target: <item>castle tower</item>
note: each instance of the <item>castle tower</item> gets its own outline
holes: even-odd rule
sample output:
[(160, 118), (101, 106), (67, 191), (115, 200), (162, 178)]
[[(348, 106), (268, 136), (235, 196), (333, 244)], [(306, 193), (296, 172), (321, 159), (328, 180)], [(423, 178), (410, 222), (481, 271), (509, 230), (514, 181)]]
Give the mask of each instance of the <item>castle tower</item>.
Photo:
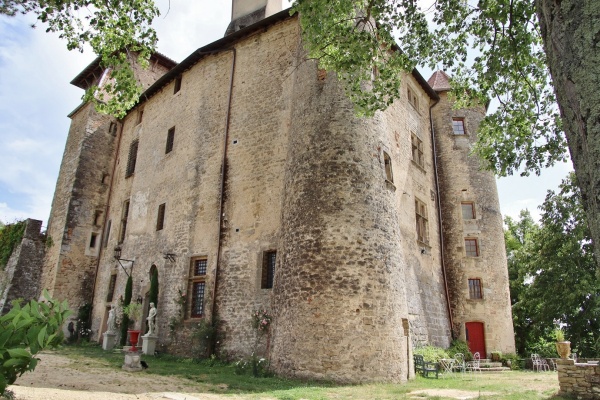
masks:
[(406, 266), (399, 245), (402, 241), (397, 193), (390, 177), (386, 181), (386, 168), (391, 168), (382, 143), (388, 143), (382, 119), (357, 119), (352, 106), (333, 76), (317, 80), (317, 67), (311, 62), (300, 62), (294, 77), (293, 103), (286, 171), (281, 230), (273, 307), (275, 314), (271, 345), (271, 363), (276, 371), (288, 376), (345, 381), (406, 381), (409, 371), (406, 284), (404, 279)]
[(514, 338), (505, 247), (503, 237), (503, 225), (495, 179), (492, 172), (481, 169), (481, 161), (469, 152), (477, 139), (478, 128), (487, 111), (483, 105), (466, 109), (454, 109), (452, 101), (447, 97), (450, 89), (449, 77), (442, 71), (436, 71), (429, 80), (429, 84), (440, 95), (440, 101), (432, 110), (435, 130), (442, 211), (444, 250), (444, 260), (446, 265), (453, 321), (454, 336), (468, 341), (472, 352), (479, 351), (482, 358), (491, 352), (497, 350), (507, 353), (515, 353)]
[(232, 16), (231, 21), (226, 31), (225, 36), (249, 26), (282, 10), (282, 0), (232, 0)]
[[(83, 103), (68, 115), (72, 121), (69, 131), (52, 204), (47, 231), (51, 245), (46, 252), (41, 284), (41, 289), (47, 289), (51, 295), (61, 300), (67, 300), (70, 308), (75, 311), (71, 318), (77, 318), (77, 309), (87, 303), (91, 302), (99, 253), (104, 249), (106, 241), (103, 232), (107, 231), (106, 226), (107, 203), (113, 174), (115, 151), (119, 141), (120, 123), (114, 117), (98, 113), (91, 103)], [(175, 65), (175, 62), (157, 53), (151, 60), (149, 70), (143, 70), (134, 62), (133, 69), (141, 84), (146, 88)], [(110, 79), (109, 72), (101, 67), (101, 61), (99, 57), (72, 80), (71, 84), (85, 90), (94, 85), (101, 86)]]

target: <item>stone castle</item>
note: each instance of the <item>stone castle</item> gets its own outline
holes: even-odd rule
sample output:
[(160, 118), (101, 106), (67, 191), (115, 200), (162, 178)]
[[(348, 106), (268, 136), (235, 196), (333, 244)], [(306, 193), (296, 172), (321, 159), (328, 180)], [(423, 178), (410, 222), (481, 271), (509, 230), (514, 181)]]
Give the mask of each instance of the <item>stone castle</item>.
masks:
[[(515, 352), (502, 221), (494, 175), (480, 169), (479, 160), (468, 155), (486, 108), (454, 109), (448, 97), (449, 77), (439, 70), (427, 82), (416, 69), (402, 77), (401, 99), (372, 118), (357, 118), (335, 77), (305, 58), (298, 20), (274, 0), (234, 0), (232, 21), (225, 37), (195, 51), (179, 64), (157, 53), (148, 70), (134, 69), (145, 90), (138, 104), (121, 120), (96, 113), (91, 104), (82, 104), (70, 114), (71, 124), (54, 197), (48, 231), (54, 245), (46, 251), (41, 286), (76, 310), (87, 303), (93, 303), (92, 330), (98, 341), (106, 328), (108, 311), (123, 296), (128, 275), (133, 276), (133, 298), (142, 302), (147, 313), (151, 271), (158, 271), (159, 287), (157, 326), (160, 350), (190, 355), (192, 330), (201, 320), (219, 316), (220, 350), (235, 358), (251, 354), (257, 336), (250, 323), (252, 310), (267, 309), (274, 319), (262, 348), (275, 372), (288, 376), (345, 381), (404, 381), (412, 377), (412, 348), (427, 343), (447, 348), (453, 338), (467, 340), (473, 352)], [(82, 88), (105, 83), (107, 75), (96, 59), (70, 83)]]

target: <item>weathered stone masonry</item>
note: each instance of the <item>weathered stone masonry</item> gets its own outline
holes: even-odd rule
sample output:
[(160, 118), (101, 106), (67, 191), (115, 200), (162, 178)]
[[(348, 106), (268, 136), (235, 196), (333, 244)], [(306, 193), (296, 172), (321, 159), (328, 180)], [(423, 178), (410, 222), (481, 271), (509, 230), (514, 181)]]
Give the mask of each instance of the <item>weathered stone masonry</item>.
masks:
[[(86, 155), (66, 150), (53, 206), (52, 229), (62, 239), (61, 252), (47, 255), (45, 283), (60, 297), (77, 299), (62, 282), (81, 282), (81, 273), (97, 263), (92, 329), (99, 340), (106, 327), (107, 310), (123, 296), (128, 273), (133, 277), (133, 296), (147, 307), (151, 268), (157, 268), (159, 280), (158, 320), (159, 350), (190, 355), (190, 330), (200, 321), (188, 299), (182, 319), (178, 300), (180, 291), (193, 298), (192, 288), (204, 287), (202, 318), (219, 317), (221, 338), (218, 349), (234, 358), (251, 355), (257, 340), (250, 323), (252, 309), (267, 308), (274, 316), (272, 330), (257, 350), (268, 356), (274, 369), (282, 375), (343, 381), (403, 381), (412, 378), (412, 348), (420, 344), (449, 345), (452, 338), (439, 236), (454, 234), (451, 217), (461, 210), (455, 199), (438, 192), (429, 110), (444, 95), (436, 93), (416, 71), (405, 75), (400, 93), (412, 93), (411, 100), (404, 96), (372, 119), (358, 119), (334, 76), (319, 70), (315, 62), (305, 60), (297, 18), (282, 11), (197, 50), (154, 83), (105, 143), (93, 146), (96, 152), (106, 149), (97, 165), (80, 162), (81, 173), (90, 169), (110, 171), (109, 187), (75, 185), (77, 160)], [(514, 351), (514, 345), (503, 339), (511, 307), (489, 294), (490, 305), (475, 317), (485, 322), (490, 350)], [(456, 180), (440, 189), (454, 193), (464, 180), (485, 192), (496, 193), (493, 179), (479, 178), (470, 165), (443, 160), (444, 147), (439, 161), (448, 179)], [(84, 253), (90, 229), (88, 216), (94, 205), (103, 205), (102, 244), (92, 260)], [(475, 318), (463, 309), (468, 295), (463, 283), (449, 284), (457, 326)], [(443, 101), (433, 107), (436, 135), (447, 135), (452, 126), (448, 103)], [(277, 251), (273, 289), (263, 287), (265, 255)], [(93, 117), (82, 114), (86, 105), (77, 112), (85, 121), (74, 118), (67, 149)], [(508, 282), (500, 272), (489, 279), (489, 293), (508, 293)], [(488, 268), (487, 263), (497, 255), (496, 250), (487, 253), (480, 277), (507, 266), (504, 257)], [(422, 205), (426, 232), (416, 237), (416, 204)], [(481, 208), (498, 210), (497, 196), (482, 196), (476, 200)], [(481, 240), (502, 241), (502, 231), (480, 231)], [(126, 174), (133, 142), (138, 144), (133, 173)], [(206, 261), (206, 275), (191, 274), (196, 259)], [(447, 276), (460, 282), (462, 265), (450, 265)], [(123, 267), (112, 257), (117, 245), (121, 250)], [(412, 144), (418, 140), (423, 159), (417, 160)], [(165, 150), (169, 131), (174, 142), (171, 150)], [(460, 148), (460, 160), (467, 159), (468, 149)], [(482, 223), (494, 220), (482, 211)], [(476, 120), (483, 109), (466, 116)], [(440, 225), (440, 204), (445, 224)], [(98, 128), (93, 135), (106, 135)], [(487, 296), (476, 304), (486, 304)]]

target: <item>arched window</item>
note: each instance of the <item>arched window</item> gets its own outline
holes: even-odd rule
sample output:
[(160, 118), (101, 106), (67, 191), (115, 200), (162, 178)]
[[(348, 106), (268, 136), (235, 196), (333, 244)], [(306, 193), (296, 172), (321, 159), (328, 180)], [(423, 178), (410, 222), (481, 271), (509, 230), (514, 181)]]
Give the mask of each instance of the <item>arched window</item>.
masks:
[(390, 182), (393, 183), (392, 162), (392, 161), (389, 155), (385, 152), (383, 152), (385, 171), (386, 175), (386, 179)]

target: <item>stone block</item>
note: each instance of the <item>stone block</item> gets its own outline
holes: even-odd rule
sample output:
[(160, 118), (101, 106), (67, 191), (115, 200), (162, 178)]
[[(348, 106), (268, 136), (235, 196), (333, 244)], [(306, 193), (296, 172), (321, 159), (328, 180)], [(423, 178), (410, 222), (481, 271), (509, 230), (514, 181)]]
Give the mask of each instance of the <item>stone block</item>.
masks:
[(107, 351), (111, 351), (116, 345), (116, 341), (117, 335), (116, 333), (106, 332), (103, 335), (103, 342), (102, 346), (103, 350)]
[(143, 336), (142, 337), (142, 353), (146, 355), (154, 355), (156, 346), (156, 344), (158, 337), (154, 335), (145, 335)]
[(131, 372), (137, 372), (142, 370), (141, 361), (141, 354), (138, 352), (132, 352), (128, 351), (125, 355), (125, 359), (122, 368), (123, 370)]

